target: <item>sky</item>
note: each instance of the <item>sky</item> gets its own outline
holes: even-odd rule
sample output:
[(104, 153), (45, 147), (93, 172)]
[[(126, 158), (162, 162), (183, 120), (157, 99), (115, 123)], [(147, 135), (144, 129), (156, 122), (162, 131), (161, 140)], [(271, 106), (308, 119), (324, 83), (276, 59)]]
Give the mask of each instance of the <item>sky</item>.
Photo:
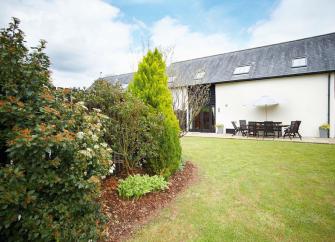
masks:
[(26, 33), (27, 46), (36, 46), (41, 38), (48, 42), (46, 52), (49, 56), (51, 61), (52, 80), (55, 86), (68, 87), (88, 87), (99, 77), (136, 71), (138, 63), (147, 50), (157, 47), (165, 53), (167, 63), (248, 48), (298, 39), (312, 36), (335, 32), (334, 16), (335, 0), (191, 0), (61, 0), (0, 0), (0, 28), (6, 27), (12, 16), (21, 19), (21, 28)]

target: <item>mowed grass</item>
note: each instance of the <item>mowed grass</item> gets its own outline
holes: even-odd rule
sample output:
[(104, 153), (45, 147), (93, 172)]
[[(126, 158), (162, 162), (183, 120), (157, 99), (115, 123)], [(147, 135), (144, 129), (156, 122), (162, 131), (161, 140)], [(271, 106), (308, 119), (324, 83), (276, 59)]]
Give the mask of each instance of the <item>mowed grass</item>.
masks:
[(257, 241), (335, 241), (335, 145), (328, 145), (250, 140), (230, 140), (209, 138), (186, 137), (182, 139), (183, 153), (185, 158), (194, 162), (199, 169), (200, 180), (177, 198), (171, 205), (164, 209), (142, 229), (135, 234), (131, 241)]

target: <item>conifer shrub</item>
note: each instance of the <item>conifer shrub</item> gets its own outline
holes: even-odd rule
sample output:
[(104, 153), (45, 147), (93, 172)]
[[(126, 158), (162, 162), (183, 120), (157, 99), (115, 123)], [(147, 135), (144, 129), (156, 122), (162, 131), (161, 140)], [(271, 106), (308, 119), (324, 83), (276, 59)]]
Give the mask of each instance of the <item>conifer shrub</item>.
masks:
[(111, 168), (111, 150), (102, 138), (103, 132), (102, 125), (108, 118), (98, 112), (90, 114), (82, 103), (72, 103), (71, 90), (67, 89), (55, 90), (50, 81), (49, 72), (49, 58), (44, 54), (45, 42), (41, 42), (39, 46), (30, 51), (25, 47), (23, 34), (19, 27), (19, 19), (13, 19), (8, 28), (2, 29), (0, 33), (0, 206), (0, 241), (86, 241), (99, 239), (104, 219), (100, 212), (100, 207), (98, 202), (100, 183), (100, 177), (106, 175)]
[(166, 73), (166, 65), (162, 57), (162, 54), (156, 49), (153, 51), (148, 51), (147, 55), (143, 57), (142, 61), (139, 63), (138, 70), (134, 75), (134, 79), (129, 85), (129, 91), (134, 95), (141, 99), (146, 104), (153, 108), (156, 112), (162, 114), (164, 118), (162, 121), (163, 131), (156, 136), (159, 141), (159, 149), (158, 154), (159, 156), (157, 160), (151, 160), (147, 168), (153, 173), (168, 177), (174, 173), (179, 167), (181, 160), (181, 149), (179, 137), (179, 124), (174, 112), (173, 109), (171, 92), (168, 87), (168, 79)]

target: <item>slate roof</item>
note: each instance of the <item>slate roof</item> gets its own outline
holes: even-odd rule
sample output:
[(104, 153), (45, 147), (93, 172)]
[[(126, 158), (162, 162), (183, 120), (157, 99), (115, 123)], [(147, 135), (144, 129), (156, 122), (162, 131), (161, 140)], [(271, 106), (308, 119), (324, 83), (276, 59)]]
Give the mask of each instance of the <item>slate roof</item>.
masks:
[[(169, 76), (174, 76), (174, 82), (190, 85), (197, 83), (215, 83), (252, 80), (277, 77), (308, 74), (335, 71), (335, 33), (312, 37), (276, 44), (236, 51), (210, 56), (177, 62), (173, 63), (169, 66), (167, 71)], [(133, 73), (104, 77), (109, 81), (114, 82), (118, 81), (123, 84), (128, 83), (132, 80)], [(302, 57), (307, 58), (307, 67), (292, 68), (292, 59)], [(249, 73), (247, 74), (234, 75), (233, 73), (236, 67), (242, 66), (251, 65)], [(195, 75), (201, 71), (206, 73), (201, 81), (194, 80)]]
[(115, 75), (107, 76), (103, 77), (103, 79), (109, 81), (114, 84), (118, 82), (118, 83), (123, 84), (129, 84), (129, 83), (133, 78), (133, 74), (135, 73), (124, 73), (126, 74)]

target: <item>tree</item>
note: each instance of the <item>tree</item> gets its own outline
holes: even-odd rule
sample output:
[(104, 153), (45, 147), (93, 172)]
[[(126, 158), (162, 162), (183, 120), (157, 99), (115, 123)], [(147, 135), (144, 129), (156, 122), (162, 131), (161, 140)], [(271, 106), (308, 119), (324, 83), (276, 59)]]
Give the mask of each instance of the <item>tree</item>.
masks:
[(179, 126), (178, 121), (174, 113), (172, 105), (173, 104), (171, 92), (168, 87), (168, 79), (166, 73), (166, 66), (161, 53), (156, 49), (153, 51), (148, 51), (147, 55), (143, 57), (142, 61), (139, 63), (138, 70), (134, 75), (134, 79), (129, 85), (129, 91), (134, 95), (140, 98), (146, 103), (164, 116), (163, 122), (164, 130), (158, 137), (160, 146), (159, 154), (159, 158), (155, 163), (151, 164), (151, 168), (154, 173), (163, 175), (168, 177), (178, 169), (181, 159), (181, 148), (179, 138)]
[(205, 74), (204, 68), (201, 66), (198, 67), (198, 71), (199, 75), (192, 69), (186, 68), (178, 68), (178, 64), (172, 63), (173, 60), (174, 48), (167, 48), (163, 51), (164, 55), (164, 59), (168, 60), (170, 64), (171, 63), (167, 70), (167, 73), (169, 77), (169, 87), (171, 90), (173, 97), (173, 109), (179, 121), (180, 129), (180, 137), (184, 136), (188, 132), (190, 124), (192, 124), (194, 120), (199, 114), (204, 107), (209, 103), (210, 95), (210, 85), (203, 82)]
[(183, 78), (180, 78), (178, 82), (171, 83), (170, 87), (173, 94), (173, 108), (179, 122), (180, 128), (180, 137), (186, 135), (189, 129), (189, 126), (199, 114), (203, 108), (207, 105), (209, 101), (210, 85), (206, 84), (196, 84), (192, 85)]
[(81, 103), (72, 103), (70, 90), (66, 89), (58, 91), (51, 84), (49, 74), (49, 58), (44, 54), (45, 42), (31, 51), (24, 46), (24, 34), (19, 28), (19, 20), (14, 18), (9, 27), (1, 30), (0, 35), (0, 207), (0, 241), (80, 241), (97, 240), (103, 227), (103, 218), (97, 200), (99, 196), (100, 177), (108, 174), (111, 163), (111, 150), (102, 139), (103, 131), (101, 127), (106, 117), (98, 113), (88, 113), (86, 107)]

